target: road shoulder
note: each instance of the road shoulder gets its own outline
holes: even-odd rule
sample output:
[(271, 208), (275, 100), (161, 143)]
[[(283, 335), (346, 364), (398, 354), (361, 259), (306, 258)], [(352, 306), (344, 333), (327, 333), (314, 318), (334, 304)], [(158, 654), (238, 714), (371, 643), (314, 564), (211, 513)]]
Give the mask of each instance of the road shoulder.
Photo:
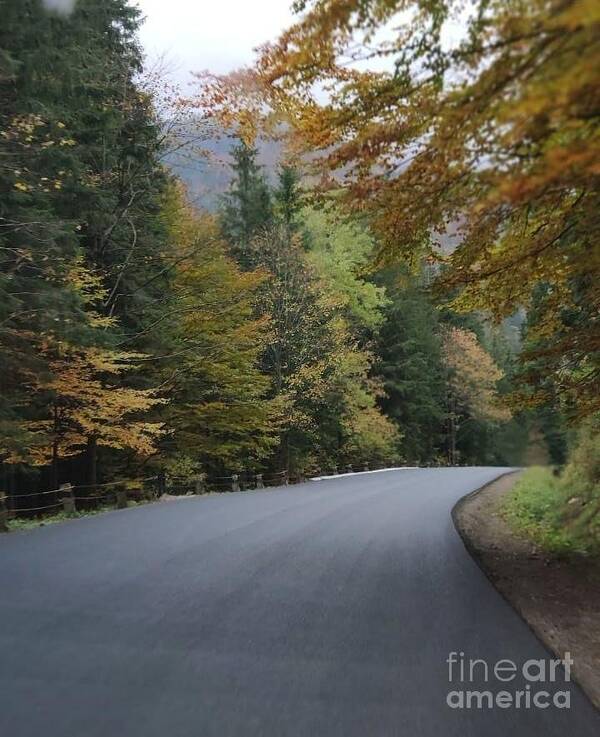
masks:
[(574, 660), (573, 675), (595, 705), (600, 709), (600, 561), (580, 557), (568, 559), (554, 558), (542, 551), (529, 539), (514, 532), (501, 515), (500, 506), (505, 495), (509, 493), (518, 477), (518, 472), (506, 475), (458, 501), (451, 515), (466, 547), (493, 584), (525, 620), (545, 646), (560, 657), (569, 651)]

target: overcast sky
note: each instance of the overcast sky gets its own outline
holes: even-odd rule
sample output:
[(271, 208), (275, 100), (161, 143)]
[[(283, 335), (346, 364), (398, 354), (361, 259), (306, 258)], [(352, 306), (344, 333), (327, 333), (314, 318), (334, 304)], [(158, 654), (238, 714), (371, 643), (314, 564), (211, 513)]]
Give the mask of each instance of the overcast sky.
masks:
[(254, 2), (247, 0), (133, 0), (141, 9), (146, 19), (141, 29), (141, 41), (150, 59), (165, 53), (175, 79), (184, 84), (188, 81), (190, 72), (208, 69), (217, 72), (226, 72), (251, 62), (253, 58), (252, 49), (264, 42), (276, 38), (283, 29), (289, 25), (293, 17), (290, 8), (292, 0), (261, 0)]

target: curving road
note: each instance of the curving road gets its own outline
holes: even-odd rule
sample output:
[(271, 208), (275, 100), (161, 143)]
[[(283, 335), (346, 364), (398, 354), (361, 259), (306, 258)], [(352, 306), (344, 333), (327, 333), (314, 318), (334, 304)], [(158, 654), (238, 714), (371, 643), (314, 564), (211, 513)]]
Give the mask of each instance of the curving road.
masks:
[[(599, 737), (600, 716), (571, 682), (571, 709), (537, 708), (450, 709), (445, 702), (448, 692), (461, 686), (449, 683), (446, 659), (453, 650), (492, 664), (501, 659), (550, 658), (531, 632), (493, 588), (468, 555), (452, 524), (450, 510), (460, 497), (498, 476), (504, 469), (458, 468), (390, 471), (325, 480), (274, 491), (258, 491), (166, 502), (0, 537), (0, 734), (12, 737), (370, 737), (542, 737)], [(491, 683), (492, 690), (525, 688), (520, 679), (508, 684)], [(477, 681), (469, 689), (491, 688)]]

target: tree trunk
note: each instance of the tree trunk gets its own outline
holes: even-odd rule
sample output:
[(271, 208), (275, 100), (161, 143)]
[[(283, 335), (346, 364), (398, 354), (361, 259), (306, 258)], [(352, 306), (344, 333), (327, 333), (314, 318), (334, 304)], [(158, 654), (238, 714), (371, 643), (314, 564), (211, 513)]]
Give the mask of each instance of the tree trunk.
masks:
[(59, 449), (58, 440), (58, 409), (56, 404), (54, 404), (53, 412), (54, 428), (54, 434), (52, 448), (51, 477), (51, 489), (58, 489), (59, 485), (59, 473), (58, 464), (59, 458), (58, 453)]
[(95, 487), (97, 483), (97, 440), (95, 436), (92, 437), (88, 438), (87, 447), (88, 468), (87, 482), (90, 487), (90, 494), (95, 494)]

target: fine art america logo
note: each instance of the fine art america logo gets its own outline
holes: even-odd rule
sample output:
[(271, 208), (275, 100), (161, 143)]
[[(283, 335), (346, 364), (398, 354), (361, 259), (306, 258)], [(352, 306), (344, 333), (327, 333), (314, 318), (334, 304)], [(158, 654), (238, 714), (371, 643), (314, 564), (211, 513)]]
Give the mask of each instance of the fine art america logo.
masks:
[[(568, 651), (562, 659), (548, 660), (542, 659), (530, 659), (520, 663), (505, 658), (492, 663), (479, 658), (467, 658), (463, 652), (451, 652), (447, 660), (449, 681), (453, 690), (448, 691), (446, 702), (451, 709), (545, 709), (551, 707), (562, 709), (570, 709), (570, 690), (566, 684), (570, 683), (571, 667), (574, 661)], [(481, 684), (485, 684), (483, 688), (478, 688)]]

